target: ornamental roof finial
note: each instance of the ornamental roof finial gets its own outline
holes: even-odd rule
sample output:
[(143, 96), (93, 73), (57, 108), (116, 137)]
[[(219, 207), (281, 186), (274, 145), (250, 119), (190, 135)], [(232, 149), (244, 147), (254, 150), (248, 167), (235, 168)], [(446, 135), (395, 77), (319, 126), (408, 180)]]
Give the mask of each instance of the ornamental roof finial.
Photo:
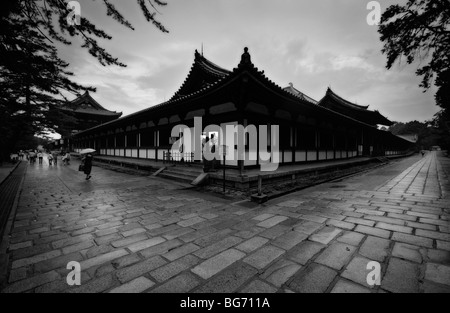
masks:
[(241, 57), (241, 61), (239, 65), (239, 67), (248, 66), (252, 67), (251, 57), (247, 47), (245, 47), (244, 50), (244, 52)]

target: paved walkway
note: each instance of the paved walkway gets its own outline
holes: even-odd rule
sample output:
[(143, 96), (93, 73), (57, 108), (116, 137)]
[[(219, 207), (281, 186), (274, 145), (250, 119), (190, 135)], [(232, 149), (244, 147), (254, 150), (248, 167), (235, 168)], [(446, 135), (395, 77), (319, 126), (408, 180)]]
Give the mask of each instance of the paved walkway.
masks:
[[(259, 168), (247, 169), (244, 172), (245, 176), (255, 178), (261, 175), (271, 176), (280, 174), (300, 172), (316, 170), (323, 170), (329, 168), (333, 168), (347, 166), (368, 162), (373, 158), (365, 157), (358, 157), (360, 158), (342, 159), (328, 161), (314, 162), (280, 166), (276, 171), (270, 172), (261, 172)], [(139, 166), (142, 167), (152, 168), (156, 171), (159, 168), (172, 165), (174, 163), (164, 163), (162, 160), (157, 162), (153, 160), (120, 157), (108, 156), (96, 156), (95, 160), (101, 160), (107, 164), (109, 160), (114, 164), (120, 164), (120, 163)], [(239, 169), (229, 168), (227, 171), (227, 176), (240, 176), (241, 174)], [(220, 170), (217, 175), (222, 178), (222, 173)], [(179, 166), (185, 166), (182, 164), (176, 164)], [(197, 163), (195, 164), (198, 166), (201, 164)]]
[(0, 184), (7, 178), (14, 169), (15, 168), (17, 164), (13, 164), (5, 162), (0, 166)]
[[(450, 292), (450, 207), (448, 175), (450, 171), (450, 160), (431, 153), (422, 159), (414, 157), (365, 174), (308, 189), (277, 199), (259, 207), (246, 203), (232, 203), (182, 188), (165, 180), (151, 177), (138, 177), (94, 167), (92, 181), (85, 181), (75, 162), (69, 167), (49, 167), (47, 163), (28, 167), (13, 229), (7, 245), (8, 281), (3, 292), (256, 292)], [(81, 264), (81, 286), (69, 287), (65, 280), (69, 272), (66, 267), (71, 260)], [(369, 285), (377, 266), (367, 269), (370, 261), (379, 262), (381, 285)]]

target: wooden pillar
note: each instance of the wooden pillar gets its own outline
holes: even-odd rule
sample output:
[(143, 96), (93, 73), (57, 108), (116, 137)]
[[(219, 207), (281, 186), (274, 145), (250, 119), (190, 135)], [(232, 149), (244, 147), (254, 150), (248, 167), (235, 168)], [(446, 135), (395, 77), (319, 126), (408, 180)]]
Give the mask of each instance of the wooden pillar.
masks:
[(113, 155), (116, 156), (116, 152), (117, 142), (117, 136), (118, 135), (114, 134), (114, 150)]
[(128, 145), (127, 141), (127, 138), (128, 136), (125, 130), (124, 138), (124, 142), (125, 140), (124, 145), (124, 157), (126, 157), (127, 143)]
[(347, 160), (349, 157), (349, 147), (348, 132), (344, 132), (345, 138), (345, 142), (346, 156)]
[(297, 128), (294, 122), (292, 125), (292, 138), (293, 142), (292, 147), (292, 163), (295, 164), (297, 160), (296, 160), (297, 142), (298, 141), (297, 138), (298, 134), (297, 133)]
[(137, 144), (137, 158), (140, 158), (141, 141), (141, 132), (139, 131), (136, 136), (137, 136), (137, 140), (136, 138)]
[(320, 145), (320, 131), (318, 126), (316, 124), (315, 131), (316, 136), (315, 134), (316, 140), (315, 139), (316, 156), (316, 160), (319, 161), (320, 159), (319, 149)]
[(333, 159), (336, 160), (336, 137), (334, 132), (332, 135), (332, 138), (333, 148), (334, 152)]

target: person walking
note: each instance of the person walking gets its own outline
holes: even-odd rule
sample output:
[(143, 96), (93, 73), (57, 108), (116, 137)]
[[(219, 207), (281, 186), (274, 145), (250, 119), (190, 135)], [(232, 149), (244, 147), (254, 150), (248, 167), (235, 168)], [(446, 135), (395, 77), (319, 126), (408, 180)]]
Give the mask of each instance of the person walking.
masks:
[(70, 153), (68, 152), (67, 151), (62, 159), (64, 165), (70, 165)]
[(30, 164), (34, 164), (35, 163), (36, 153), (33, 151), (32, 150), (29, 154)]
[(92, 166), (93, 155), (89, 153), (82, 158), (82, 163), (84, 167), (84, 174), (86, 174), (86, 178), (84, 179), (88, 180), (93, 176), (89, 175), (91, 174)]
[(56, 152), (53, 152), (53, 154), (52, 152), (53, 162), (56, 167), (57, 163), (57, 158), (58, 156)]
[(48, 155), (49, 166), (52, 166), (53, 162), (53, 156), (50, 152)]
[(43, 154), (40, 150), (37, 155), (37, 156), (39, 160), (39, 164), (41, 165), (43, 161)]

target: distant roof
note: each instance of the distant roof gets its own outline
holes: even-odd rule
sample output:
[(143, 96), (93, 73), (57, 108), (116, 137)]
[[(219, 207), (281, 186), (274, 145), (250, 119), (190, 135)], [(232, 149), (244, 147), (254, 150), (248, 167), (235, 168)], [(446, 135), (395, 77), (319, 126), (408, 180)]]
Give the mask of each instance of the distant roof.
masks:
[(170, 100), (189, 95), (206, 87), (208, 87), (217, 82), (223, 78), (231, 74), (231, 71), (225, 69), (219, 66), (208, 60), (201, 54), (195, 49), (195, 55), (194, 62), (183, 84)]
[(413, 143), (417, 142), (418, 138), (418, 135), (416, 134), (406, 134), (404, 135), (397, 135), (397, 137), (399, 137)]
[(333, 98), (341, 104), (345, 106), (347, 106), (354, 109), (358, 109), (367, 110), (369, 106), (370, 105), (365, 106), (356, 104), (357, 103), (353, 103), (341, 97), (334, 92), (332, 91), (330, 87), (328, 87), (326, 92), (326, 96), (327, 95)]
[(293, 86), (293, 83), (289, 83), (289, 86), (283, 88), (283, 90), (295, 95), (300, 98), (304, 100), (308, 101), (312, 103), (317, 104), (318, 102), (305, 94), (301, 92)]
[(377, 124), (389, 126), (394, 123), (388, 119), (377, 111), (368, 110), (369, 105), (364, 106), (353, 103), (341, 97), (331, 90), (331, 88), (328, 88), (325, 95), (318, 103), (318, 105), (340, 113), (356, 119), (373, 126), (377, 125)]
[(87, 90), (83, 95), (73, 100), (65, 107), (62, 109), (77, 113), (81, 113), (93, 115), (119, 117), (123, 114), (120, 112), (111, 111), (106, 109), (102, 106), (90, 95)]

